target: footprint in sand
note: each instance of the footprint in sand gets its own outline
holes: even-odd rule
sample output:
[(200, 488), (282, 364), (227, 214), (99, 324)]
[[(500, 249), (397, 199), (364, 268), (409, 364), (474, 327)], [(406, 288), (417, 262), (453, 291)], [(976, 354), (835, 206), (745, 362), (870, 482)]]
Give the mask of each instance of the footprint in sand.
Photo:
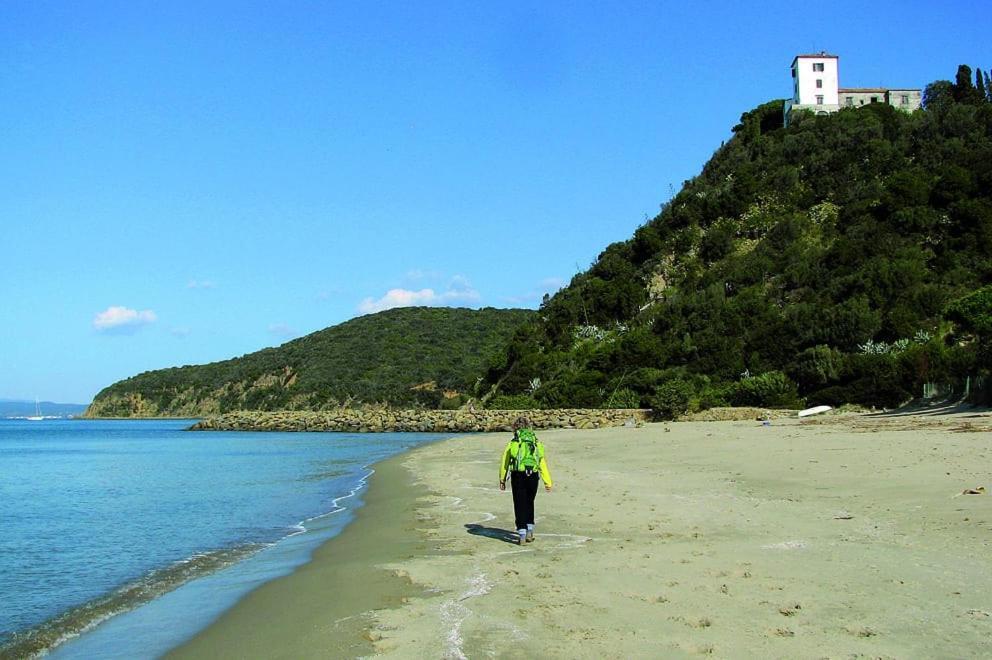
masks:
[(704, 645), (679, 643), (674, 646), (679, 651), (693, 655), (713, 655), (716, 650), (713, 645), (705, 644)]
[(706, 617), (698, 618), (692, 618), (688, 619), (682, 616), (669, 616), (669, 620), (681, 623), (689, 627), (699, 629), (712, 627), (712, 620)]

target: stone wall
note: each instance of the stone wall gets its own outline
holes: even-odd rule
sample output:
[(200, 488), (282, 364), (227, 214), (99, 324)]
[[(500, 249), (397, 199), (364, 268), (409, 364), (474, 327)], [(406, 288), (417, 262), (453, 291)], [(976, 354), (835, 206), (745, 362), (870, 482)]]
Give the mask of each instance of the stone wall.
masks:
[(583, 429), (621, 426), (645, 421), (649, 418), (650, 410), (626, 409), (575, 409), (512, 411), (490, 410), (471, 411), (419, 410), (365, 410), (343, 409), (335, 411), (275, 411), (271, 412), (241, 411), (208, 417), (195, 424), (190, 430), (203, 431), (255, 431), (426, 432), (448, 433), (508, 431), (516, 418), (522, 415), (528, 417), (534, 429), (567, 428)]

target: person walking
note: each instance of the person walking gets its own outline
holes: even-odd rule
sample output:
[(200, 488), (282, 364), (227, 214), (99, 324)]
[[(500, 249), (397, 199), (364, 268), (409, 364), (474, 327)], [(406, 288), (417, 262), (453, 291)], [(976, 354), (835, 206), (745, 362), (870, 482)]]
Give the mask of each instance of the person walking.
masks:
[(518, 545), (534, 541), (535, 518), (534, 513), (534, 504), (540, 479), (544, 481), (545, 491), (552, 491), (552, 479), (547, 463), (544, 447), (530, 427), (530, 421), (522, 416), (516, 419), (513, 424), (514, 435), (505, 448), (500, 464), (499, 477), (499, 487), (502, 492), (506, 489), (506, 477), (509, 472), (512, 492)]

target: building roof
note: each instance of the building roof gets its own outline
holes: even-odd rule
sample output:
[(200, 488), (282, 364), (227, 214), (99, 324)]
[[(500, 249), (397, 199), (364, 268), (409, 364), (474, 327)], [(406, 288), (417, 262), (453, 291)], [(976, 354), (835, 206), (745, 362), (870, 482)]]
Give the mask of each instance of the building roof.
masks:
[(794, 57), (793, 63), (800, 58), (814, 58), (825, 59), (823, 58), (832, 59), (838, 59), (838, 56), (826, 53), (824, 50), (819, 53), (809, 54), (799, 54)]
[(887, 88), (838, 88), (839, 93), (847, 92), (852, 93), (865, 93), (874, 92), (883, 93), (889, 90)]

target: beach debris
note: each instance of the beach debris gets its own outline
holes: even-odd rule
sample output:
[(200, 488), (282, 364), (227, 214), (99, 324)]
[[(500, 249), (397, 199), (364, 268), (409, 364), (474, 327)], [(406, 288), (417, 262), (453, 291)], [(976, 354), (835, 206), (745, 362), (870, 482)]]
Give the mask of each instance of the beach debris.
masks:
[(986, 493), (986, 489), (985, 486), (977, 486), (972, 488), (967, 488), (960, 492), (953, 495), (951, 499), (959, 497), (962, 495), (982, 495)]
[(778, 550), (790, 550), (803, 549), (807, 547), (806, 542), (801, 540), (791, 540), (789, 541), (784, 541), (779, 543), (763, 545), (761, 549)]
[(814, 415), (829, 411), (833, 407), (825, 405), (821, 405), (799, 411), (797, 415), (800, 418)]
[(786, 617), (790, 617), (796, 615), (802, 608), (800, 603), (790, 604), (790, 605), (778, 608), (779, 613)]
[(853, 519), (853, 515), (847, 512), (840, 512), (832, 518), (838, 520), (848, 520)]

